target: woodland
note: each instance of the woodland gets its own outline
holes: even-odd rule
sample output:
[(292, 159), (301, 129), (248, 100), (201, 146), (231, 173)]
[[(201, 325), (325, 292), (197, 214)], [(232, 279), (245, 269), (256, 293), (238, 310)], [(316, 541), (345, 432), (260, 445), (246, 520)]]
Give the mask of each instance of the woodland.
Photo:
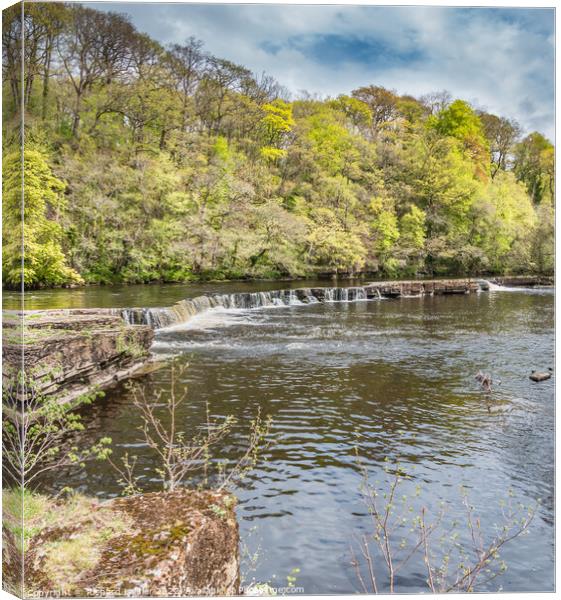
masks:
[(370, 81), (335, 98), (288, 90), (272, 77), (208, 53), (202, 40), (193, 38), (165, 47), (136, 29), (125, 15), (94, 10), (77, 4), (28, 3), (22, 20), (20, 4), (3, 11), (3, 280), (6, 287), (20, 288), (22, 275), (27, 288), (102, 283), (174, 282), (250, 278), (294, 278), (331, 274), (350, 276), (403, 277), (552, 272), (553, 268), (554, 222), (554, 146), (541, 132), (526, 132), (514, 120), (485, 112), (443, 90), (413, 98)]

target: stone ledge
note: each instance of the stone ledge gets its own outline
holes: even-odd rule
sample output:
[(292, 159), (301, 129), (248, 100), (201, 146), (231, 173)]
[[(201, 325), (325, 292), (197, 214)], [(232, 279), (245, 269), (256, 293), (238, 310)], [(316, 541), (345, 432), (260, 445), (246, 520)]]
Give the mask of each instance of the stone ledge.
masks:
[(492, 283), (509, 287), (525, 287), (548, 286), (554, 286), (554, 276), (501, 276), (490, 279)]
[(34, 381), (36, 392), (43, 396), (55, 395), (62, 404), (72, 401), (94, 389), (107, 387), (142, 370), (148, 360), (154, 335), (153, 328), (143, 325), (127, 326), (119, 316), (107, 313), (90, 311), (86, 314), (64, 313), (60, 311), (45, 311), (31, 314), (26, 320), (25, 329), (4, 323), (3, 366), (3, 377), (7, 380), (14, 377), (21, 369), (22, 349), (24, 354), (26, 376)]

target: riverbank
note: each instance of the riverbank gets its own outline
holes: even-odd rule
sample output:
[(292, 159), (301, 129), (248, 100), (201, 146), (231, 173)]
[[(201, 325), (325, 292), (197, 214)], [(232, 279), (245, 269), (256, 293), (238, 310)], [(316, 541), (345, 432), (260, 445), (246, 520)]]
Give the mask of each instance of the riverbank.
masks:
[[(211, 293), (230, 293), (234, 291), (256, 290), (267, 291), (282, 289), (296, 289), (300, 287), (316, 287), (335, 286), (339, 287), (360, 286), (383, 281), (398, 282), (406, 280), (397, 278), (387, 279), (377, 278), (375, 273), (369, 274), (362, 274), (352, 277), (348, 274), (335, 274), (321, 273), (313, 278), (241, 279), (233, 280), (209, 280), (189, 282), (160, 282), (117, 284), (89, 284), (82, 286), (26, 289), (24, 296), (18, 291), (3, 290), (3, 310), (22, 310), (22, 300), (25, 299), (25, 310), (80, 308), (99, 308), (141, 306), (145, 307), (170, 305), (177, 301)], [(511, 276), (490, 276), (464, 277), (464, 279), (487, 280), (496, 282), (510, 280), (553, 281), (553, 275), (533, 274)], [(413, 281), (440, 281), (462, 278), (458, 277), (436, 277), (414, 278)]]
[[(50, 595), (59, 597), (141, 596), (209, 595), (230, 596), (239, 594), (239, 534), (235, 513), (236, 497), (224, 492), (179, 490), (172, 492), (151, 493), (101, 502), (96, 499), (74, 494), (63, 500), (26, 492), (23, 515), (21, 493), (4, 490), (3, 563), (6, 589), (21, 596), (22, 550), (25, 562), (25, 596)], [(22, 521), (24, 549), (21, 548)]]
[[(158, 280), (139, 282), (114, 281), (105, 283), (97, 282), (86, 282), (78, 284), (70, 284), (57, 286), (35, 287), (26, 288), (26, 293), (32, 294), (39, 291), (56, 290), (68, 290), (106, 288), (121, 286), (193, 285), (222, 284), (235, 284), (273, 282), (279, 283), (286, 282), (296, 282), (310, 280), (339, 282), (354, 281), (405, 281), (411, 279), (397, 276), (391, 278), (381, 277), (375, 272), (360, 272), (356, 273), (344, 272), (325, 272), (324, 271), (295, 277), (287, 275), (276, 277), (243, 277), (230, 279), (226, 278), (206, 278), (177, 281)], [(471, 276), (459, 275), (424, 275), (412, 277), (416, 281), (425, 281), (468, 278), (493, 280), (508, 279), (515, 280), (525, 278), (532, 280), (543, 278), (551, 278), (554, 274), (534, 273), (524, 273), (526, 274), (509, 275), (483, 274)], [(4, 292), (19, 292), (19, 287), (15, 289), (7, 287)]]
[[(36, 397), (54, 396), (62, 405), (76, 402), (93, 391), (103, 389), (146, 369), (154, 334), (151, 327), (140, 325), (127, 325), (119, 316), (101, 311), (76, 310), (71, 312), (41, 311), (25, 314), (23, 327), (20, 313), (4, 312), (3, 319), (2, 374), (5, 383), (15, 380), (22, 368), (23, 355), (26, 378), (34, 384), (25, 392)], [(16, 397), (20, 392), (15, 390), (10, 402), (24, 399)]]

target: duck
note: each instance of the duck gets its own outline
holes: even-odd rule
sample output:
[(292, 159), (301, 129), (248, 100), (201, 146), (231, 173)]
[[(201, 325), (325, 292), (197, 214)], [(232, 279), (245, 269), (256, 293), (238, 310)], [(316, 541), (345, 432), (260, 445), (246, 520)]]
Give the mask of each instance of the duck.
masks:
[(492, 390), (492, 379), (490, 375), (489, 374), (485, 374), (481, 371), (480, 371), (476, 374), (475, 379), (480, 382), (481, 386), (485, 392), (491, 392)]
[(539, 382), (547, 380), (551, 378), (553, 369), (549, 367), (547, 372), (540, 372), (533, 370), (532, 371), (529, 377), (532, 381)]

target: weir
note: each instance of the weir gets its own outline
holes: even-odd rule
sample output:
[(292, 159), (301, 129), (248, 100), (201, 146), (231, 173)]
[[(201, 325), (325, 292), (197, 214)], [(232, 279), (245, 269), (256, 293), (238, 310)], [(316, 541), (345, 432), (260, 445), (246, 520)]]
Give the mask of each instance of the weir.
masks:
[(518, 287), (553, 286), (553, 279), (549, 277), (501, 277), (489, 280), (467, 278), (463, 279), (371, 282), (363, 286), (347, 287), (323, 287), (275, 290), (262, 292), (202, 295), (191, 299), (184, 299), (169, 307), (111, 309), (112, 314), (119, 314), (128, 325), (148, 325), (155, 329), (160, 329), (188, 322), (192, 317), (215, 308), (232, 309), (254, 309), (278, 306), (289, 306), (336, 302), (354, 302), (392, 298), (401, 298), (431, 295), (466, 294), (510, 289)]
[(325, 287), (276, 290), (263, 292), (223, 294), (210, 294), (182, 300), (169, 307), (113, 309), (119, 313), (128, 325), (148, 325), (156, 329), (160, 329), (186, 323), (194, 316), (215, 308), (232, 309), (254, 309), (279, 306), (289, 306), (336, 302), (354, 302), (392, 298), (445, 294), (466, 294), (489, 290), (489, 282), (483, 280), (464, 279), (458, 280), (406, 281), (377, 282), (355, 287)]

